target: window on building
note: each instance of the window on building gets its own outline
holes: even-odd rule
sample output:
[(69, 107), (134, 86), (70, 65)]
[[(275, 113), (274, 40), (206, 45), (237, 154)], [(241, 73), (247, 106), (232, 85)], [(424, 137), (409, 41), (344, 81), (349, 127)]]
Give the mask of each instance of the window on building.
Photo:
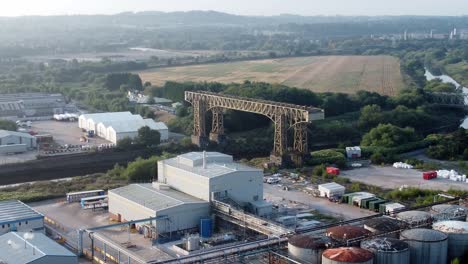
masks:
[(25, 221), (26, 226), (28, 223), (28, 221)]
[(21, 226), (21, 222), (19, 222), (18, 225)]
[(10, 226), (10, 224), (7, 224), (8, 229)]
[(5, 227), (4, 223), (2, 226), (2, 229), (6, 228)]
[(259, 197), (260, 196), (256, 195), (254, 197), (253, 195), (253, 200), (256, 201), (258, 201)]

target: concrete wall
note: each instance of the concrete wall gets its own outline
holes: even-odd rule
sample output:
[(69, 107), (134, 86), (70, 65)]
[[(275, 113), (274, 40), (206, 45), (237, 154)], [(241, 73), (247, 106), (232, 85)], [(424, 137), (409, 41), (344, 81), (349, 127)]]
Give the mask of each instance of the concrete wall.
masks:
[(227, 191), (227, 195), (231, 198), (237, 202), (244, 203), (258, 201), (263, 201), (263, 174), (260, 172), (251, 172), (237, 171), (221, 176), (212, 178), (210, 181), (210, 192), (222, 192)]
[(11, 231), (16, 231), (14, 230), (21, 232), (28, 232), (32, 230), (38, 230), (44, 227), (44, 223), (43, 218), (40, 219), (26, 220), (11, 222), (4, 223), (0, 223), (0, 235), (7, 233)]
[(165, 130), (158, 130), (161, 136), (160, 139), (162, 141), (167, 141), (169, 138), (169, 134), (168, 129), (163, 129)]
[(182, 192), (186, 193), (202, 200), (209, 201), (210, 199), (209, 179), (205, 177), (201, 176), (170, 166), (165, 165), (161, 162), (158, 162), (158, 182), (164, 183), (169, 185), (173, 188)]
[(111, 192), (108, 193), (109, 203), (109, 212), (117, 217), (120, 213), (121, 219), (119, 220), (123, 221), (138, 220), (156, 216), (156, 212), (141, 205), (134, 202), (128, 200), (122, 197)]

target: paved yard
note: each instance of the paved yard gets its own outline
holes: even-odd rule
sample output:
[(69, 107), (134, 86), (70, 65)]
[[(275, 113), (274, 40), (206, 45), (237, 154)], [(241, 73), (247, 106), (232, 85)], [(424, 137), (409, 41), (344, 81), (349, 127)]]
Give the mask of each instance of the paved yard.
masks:
[(450, 189), (468, 190), (468, 183), (458, 182), (451, 181), (447, 179), (442, 179), (424, 180), (422, 177), (422, 172), (414, 169), (399, 169), (389, 166), (381, 167), (383, 166), (371, 166), (357, 169), (342, 171), (340, 177), (346, 177), (352, 180), (389, 189), (399, 188), (403, 185), (425, 189), (439, 190), (446, 191)]
[(320, 213), (347, 220), (352, 219), (363, 217), (375, 214), (374, 212), (345, 204), (339, 204), (333, 203), (324, 198), (315, 197), (304, 192), (296, 190), (284, 191), (281, 186), (278, 185), (264, 184), (264, 198), (274, 203), (281, 203), (285, 204), (293, 202), (303, 204), (310, 207), (310, 209), (319, 211)]

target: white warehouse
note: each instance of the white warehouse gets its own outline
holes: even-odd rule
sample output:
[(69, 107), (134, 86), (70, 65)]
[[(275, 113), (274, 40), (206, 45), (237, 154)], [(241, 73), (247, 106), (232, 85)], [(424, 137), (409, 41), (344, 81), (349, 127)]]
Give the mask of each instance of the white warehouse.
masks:
[(170, 186), (155, 182), (152, 184), (133, 184), (108, 191), (109, 203), (109, 212), (112, 218), (121, 222), (144, 219), (152, 217), (167, 217), (167, 219), (156, 220), (156, 228), (159, 233), (187, 230), (188, 229), (197, 228), (202, 218), (206, 218), (210, 216), (210, 203), (208, 202), (170, 188)]
[(222, 200), (228, 198), (238, 204), (245, 206), (251, 206), (254, 212), (259, 215), (268, 215), (271, 211), (272, 205), (263, 201), (263, 171), (259, 169), (233, 162), (232, 156), (216, 152), (191, 152), (169, 159), (158, 162), (158, 182), (170, 185), (175, 189), (206, 201), (210, 201), (213, 199), (218, 199)]
[(151, 119), (144, 119), (139, 115), (133, 115), (129, 112), (114, 112), (110, 113), (83, 114), (79, 118), (79, 127), (87, 131), (93, 130), (97, 136), (101, 137), (116, 144), (118, 140), (125, 138), (135, 138), (138, 134), (138, 130), (142, 127), (147, 126), (154, 130), (158, 130), (161, 135), (161, 141), (165, 141), (168, 140), (168, 128), (164, 123), (155, 121)]

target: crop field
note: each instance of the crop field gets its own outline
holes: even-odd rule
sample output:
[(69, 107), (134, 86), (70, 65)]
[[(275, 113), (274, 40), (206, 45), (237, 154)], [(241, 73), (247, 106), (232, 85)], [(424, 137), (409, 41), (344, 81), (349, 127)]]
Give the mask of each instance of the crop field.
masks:
[(238, 83), (248, 80), (282, 84), (293, 87), (307, 89), (317, 92), (330, 92), (353, 93), (360, 90), (371, 91), (386, 95), (393, 96), (404, 86), (400, 70), (400, 63), (397, 57), (385, 56), (317, 56), (310, 57), (284, 58), (224, 63), (162, 68), (144, 71), (139, 73), (143, 81), (149, 81), (155, 85), (162, 85), (167, 81), (203, 81), (229, 83)]

